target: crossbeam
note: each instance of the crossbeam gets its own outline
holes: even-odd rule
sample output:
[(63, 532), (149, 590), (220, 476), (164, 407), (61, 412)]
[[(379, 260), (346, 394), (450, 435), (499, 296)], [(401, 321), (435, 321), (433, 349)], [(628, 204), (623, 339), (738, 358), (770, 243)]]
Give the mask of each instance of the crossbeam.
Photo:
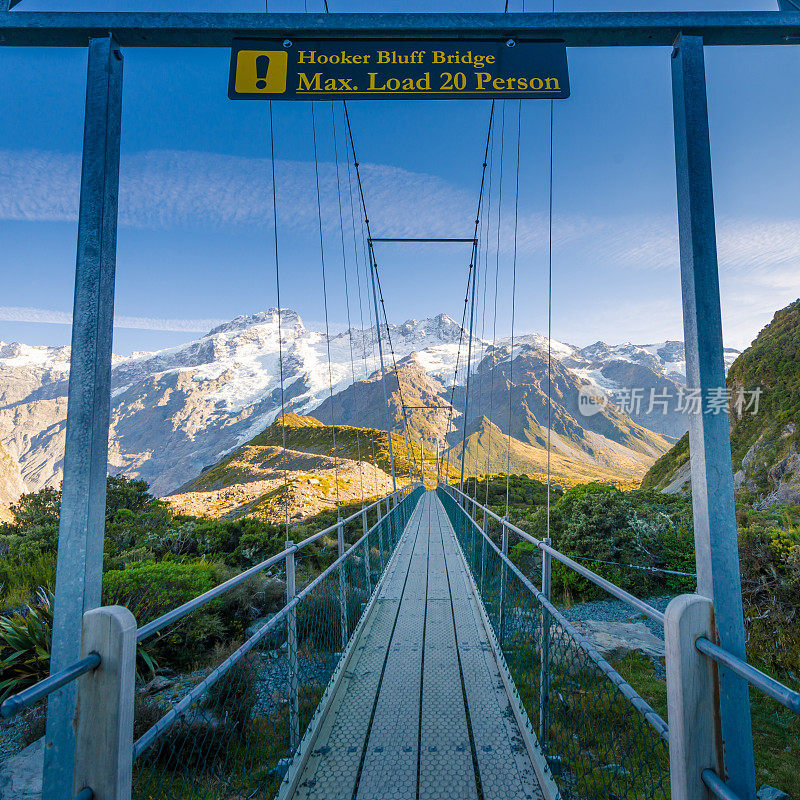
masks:
[(671, 46), (678, 34), (702, 36), (705, 45), (767, 45), (800, 44), (800, 12), (597, 12), (565, 13), (362, 13), (350, 14), (280, 13), (42, 12), (0, 12), (0, 46), (86, 46), (91, 37), (112, 35), (122, 47), (229, 47), (234, 37), (279, 38), (290, 36), (297, 38), (444, 39), (462, 40), (513, 37), (519, 40), (561, 39), (570, 47), (643, 46)]
[(415, 243), (462, 243), (467, 242), (475, 244), (477, 240), (470, 238), (377, 238), (373, 237), (368, 241), (373, 242)]

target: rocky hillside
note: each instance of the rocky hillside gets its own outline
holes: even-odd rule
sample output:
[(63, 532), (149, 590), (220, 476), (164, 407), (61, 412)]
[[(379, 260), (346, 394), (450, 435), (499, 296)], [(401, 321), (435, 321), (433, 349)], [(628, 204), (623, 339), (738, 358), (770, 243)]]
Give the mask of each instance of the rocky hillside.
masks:
[[(473, 372), (468, 413), (466, 474), (506, 471), (509, 446), (512, 450), (512, 472), (541, 476), (546, 462), (548, 412), (546, 352), (535, 341), (516, 347), (512, 365), (509, 346), (490, 347)], [(660, 435), (637, 424), (609, 402), (590, 415), (583, 414), (578, 406), (587, 382), (557, 359), (551, 366), (552, 425), (551, 444), (556, 456), (550, 460), (558, 480), (572, 484), (577, 480), (599, 480), (638, 481), (655, 459), (669, 448), (670, 442)], [(414, 441), (426, 441), (431, 449), (435, 443), (450, 451), (450, 463), (460, 465), (466, 393), (463, 385), (454, 389), (425, 371), (416, 352), (398, 364), (398, 369), (387, 376), (393, 420), (399, 429), (403, 423), (399, 389), (407, 406), (428, 406), (428, 410), (410, 409), (407, 422)], [(378, 373), (365, 381), (360, 381), (320, 405), (310, 414), (329, 424), (333, 419), (348, 424), (356, 424), (356, 411), (372, 425), (381, 426), (385, 416), (381, 383)]]
[(0, 522), (9, 521), (13, 518), (8, 509), (18, 498), (24, 492), (25, 488), (15, 461), (1, 445), (0, 447)]
[[(392, 487), (388, 442), (385, 431), (345, 426), (336, 426), (334, 448), (334, 429), (313, 418), (290, 414), (285, 415), (285, 427), (280, 418), (263, 432), (182, 487), (167, 498), (175, 510), (192, 515), (223, 517), (255, 516), (271, 522), (283, 521), (288, 510), (289, 519), (296, 521), (313, 515), (324, 509), (386, 494)], [(394, 432), (392, 436), (398, 485), (408, 483), (408, 462), (404, 438)], [(437, 471), (435, 453), (424, 453), (426, 484), (435, 486)], [(420, 447), (412, 445), (410, 449), (415, 479), (418, 473), (421, 455)], [(283, 450), (285, 439), (286, 457)]]
[[(739, 493), (746, 493), (759, 508), (778, 503), (800, 504), (800, 433), (797, 428), (800, 417), (800, 299), (776, 313), (771, 323), (762, 330), (749, 348), (738, 357), (730, 368), (727, 380), (730, 398), (731, 440), (735, 487)], [(690, 479), (688, 436), (681, 439), (671, 450), (655, 463), (644, 479), (643, 486), (659, 488), (669, 492), (688, 491)]]
[[(146, 480), (157, 495), (169, 494), (265, 430), (280, 413), (278, 311), (274, 309), (235, 319), (186, 344), (164, 350), (114, 358), (112, 374), (112, 419), (109, 472)], [(651, 460), (668, 445), (649, 432), (677, 436), (681, 431), (658, 420), (607, 410), (593, 418), (576, 415), (577, 394), (584, 383), (613, 400), (633, 380), (644, 384), (680, 380), (682, 365), (681, 343), (657, 345), (595, 345), (583, 349), (552, 341), (560, 392), (554, 428), (562, 439), (598, 465), (614, 469), (616, 448), (623, 447), (621, 463), (629, 461), (631, 451)], [(385, 417), (374, 330), (339, 332), (330, 339), (332, 388), (329, 384), (326, 337), (323, 332), (307, 329), (296, 313), (285, 308), (280, 313), (286, 410), (349, 426), (384, 429)], [(28, 491), (61, 484), (69, 361), (69, 349), (0, 343), (0, 441)], [(390, 328), (405, 404), (429, 406), (408, 415), (414, 441), (424, 440), (426, 449), (445, 448), (460, 440), (464, 398), (462, 373), (450, 408), (449, 388), (465, 332), (449, 316), (442, 314), (427, 320), (410, 320)], [(493, 409), (484, 383), (483, 402), (471, 402), (470, 426), (475, 430), (484, 416), (522, 442), (538, 448), (542, 440), (541, 396), (546, 375), (542, 352), (548, 341), (532, 333), (515, 339), (514, 396), (527, 406), (503, 417), (499, 406)], [(504, 394), (509, 373), (509, 342), (488, 343), (477, 340), (474, 344), (476, 379), (493, 364), (497, 396)], [(391, 373), (388, 382), (392, 398), (394, 431), (402, 430), (397, 378)], [(14, 480), (3, 483), (6, 494), (17, 495), (21, 488)], [(353, 378), (359, 403), (353, 401)]]

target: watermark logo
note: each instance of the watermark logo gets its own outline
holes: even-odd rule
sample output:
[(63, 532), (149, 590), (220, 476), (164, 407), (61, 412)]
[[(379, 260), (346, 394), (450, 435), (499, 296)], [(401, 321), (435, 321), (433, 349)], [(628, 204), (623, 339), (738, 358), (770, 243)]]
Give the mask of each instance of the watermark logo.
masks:
[(602, 411), (609, 401), (608, 397), (599, 390), (591, 386), (583, 386), (579, 389), (578, 398), (578, 409), (581, 415), (588, 417), (596, 414)]
[(763, 392), (762, 386), (748, 391), (741, 388), (711, 387), (702, 392), (699, 388), (679, 387), (676, 393), (664, 388), (625, 387), (614, 390), (611, 399), (595, 386), (582, 386), (579, 390), (578, 404), (579, 412), (584, 416), (592, 416), (600, 412), (610, 401), (620, 411), (631, 416), (677, 413), (691, 415), (701, 414), (714, 415), (729, 412), (740, 418), (745, 415), (754, 415), (758, 413), (761, 396)]

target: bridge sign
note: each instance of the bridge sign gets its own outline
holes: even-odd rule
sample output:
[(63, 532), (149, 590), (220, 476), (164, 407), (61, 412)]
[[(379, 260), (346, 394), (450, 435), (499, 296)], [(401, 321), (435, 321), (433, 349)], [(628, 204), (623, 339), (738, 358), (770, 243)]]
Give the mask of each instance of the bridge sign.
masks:
[(513, 99), (562, 99), (570, 96), (565, 43), (555, 41), (517, 42), (512, 39), (500, 41), (365, 40), (240, 40), (233, 41), (228, 96), (233, 99), (303, 100), (324, 99)]

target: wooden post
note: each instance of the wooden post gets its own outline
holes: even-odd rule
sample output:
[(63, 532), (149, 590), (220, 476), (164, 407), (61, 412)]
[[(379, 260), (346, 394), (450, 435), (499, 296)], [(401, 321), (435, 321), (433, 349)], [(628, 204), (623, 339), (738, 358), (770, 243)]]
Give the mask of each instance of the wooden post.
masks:
[(102, 660), (98, 668), (80, 677), (77, 683), (78, 701), (73, 789), (73, 796), (89, 786), (96, 800), (131, 800), (136, 641), (137, 623), (131, 612), (121, 605), (93, 609), (84, 614), (81, 647), (81, 657), (97, 652)]
[[(289, 611), (287, 618), (287, 654), (289, 670), (289, 713), (290, 747), (293, 752), (298, 746), (300, 739), (298, 654), (297, 619), (297, 611), (296, 607)], [(287, 605), (296, 597), (296, 576), (294, 550), (287, 552), (285, 561), (286, 577), (286, 600)], [(294, 547), (294, 542), (288, 539), (285, 543), (286, 549)]]
[(665, 617), (665, 636), (670, 768), (670, 787), (672, 800), (711, 800), (712, 796), (700, 777), (703, 769), (710, 768), (721, 774), (719, 710), (715, 701), (717, 694), (717, 680), (714, 662), (696, 650), (695, 643), (699, 637), (714, 638), (713, 605), (711, 600), (699, 595), (689, 594), (674, 598), (667, 607)]

